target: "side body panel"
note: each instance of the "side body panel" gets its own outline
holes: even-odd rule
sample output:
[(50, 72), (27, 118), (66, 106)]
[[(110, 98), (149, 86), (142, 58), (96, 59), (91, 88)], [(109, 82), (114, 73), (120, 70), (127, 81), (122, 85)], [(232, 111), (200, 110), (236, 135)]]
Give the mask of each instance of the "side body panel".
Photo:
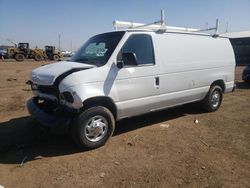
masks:
[(161, 102), (159, 108), (169, 107), (190, 102), (202, 100), (207, 93), (212, 83), (217, 80), (223, 80), (226, 87), (225, 91), (232, 91), (234, 84), (234, 77), (235, 65), (234, 54), (229, 40), (224, 38), (214, 38), (207, 36), (182, 34), (168, 33), (163, 34), (156, 34), (154, 38), (156, 57), (156, 61), (160, 67), (160, 88), (159, 99)]
[[(118, 91), (119, 102), (116, 103), (120, 112), (119, 117), (121, 118), (166, 108), (201, 100), (205, 97), (212, 83), (217, 80), (222, 80), (225, 84), (225, 92), (233, 91), (234, 83), (235, 60), (233, 50), (228, 39), (224, 38), (215, 38), (207, 36), (187, 34), (171, 33), (159, 34), (153, 33), (151, 34), (153, 41), (156, 66), (154, 70), (151, 66), (151, 71), (146, 67), (138, 67), (131, 69), (131, 75), (127, 74), (124, 74), (127, 69), (121, 69), (116, 80)], [(128, 85), (121, 82), (121, 74), (126, 77), (133, 78), (129, 81), (132, 82), (138, 76), (140, 76), (140, 82), (131, 87), (134, 84)], [(156, 89), (152, 84), (154, 77), (159, 77), (159, 87)], [(142, 90), (143, 84), (146, 84), (149, 90)], [(137, 92), (138, 96), (131, 97), (133, 92)], [(123, 85), (123, 92), (119, 93), (121, 85)], [(140, 95), (140, 91), (144, 91), (144, 95)], [(126, 97), (121, 96), (126, 94)]]

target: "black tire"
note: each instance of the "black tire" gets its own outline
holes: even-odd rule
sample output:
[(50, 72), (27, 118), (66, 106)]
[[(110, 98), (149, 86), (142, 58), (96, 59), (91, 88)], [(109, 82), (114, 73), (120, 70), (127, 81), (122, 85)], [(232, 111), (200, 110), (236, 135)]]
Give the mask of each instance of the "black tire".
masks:
[(16, 54), (15, 57), (16, 61), (20, 61), (18, 62), (24, 61), (24, 57), (25, 58), (23, 54)]
[(211, 86), (209, 91), (205, 98), (203, 99), (202, 104), (203, 109), (207, 111), (208, 112), (213, 112), (219, 109), (220, 106), (222, 102), (223, 98), (223, 91), (221, 87), (217, 85), (213, 85), (215, 86)]
[[(74, 121), (72, 125), (71, 130), (72, 137), (76, 144), (82, 149), (92, 149), (97, 148), (103, 146), (112, 135), (114, 131), (115, 125), (115, 121), (112, 113), (106, 108), (101, 106), (96, 106), (98, 107), (92, 107), (84, 111), (78, 115), (77, 116)], [(104, 123), (105, 127), (101, 127)], [(102, 120), (99, 121), (98, 117)], [(97, 122), (101, 122), (99, 125)], [(98, 136), (95, 138), (96, 135), (100, 135)], [(92, 127), (95, 126), (97, 127)]]
[(244, 80), (245, 83), (249, 85), (250, 85), (250, 79), (246, 80)]
[(42, 56), (40, 54), (36, 54), (34, 57), (35, 61), (41, 61), (42, 60)]
[(58, 61), (59, 60), (59, 56), (57, 55), (53, 55), (53, 60)]

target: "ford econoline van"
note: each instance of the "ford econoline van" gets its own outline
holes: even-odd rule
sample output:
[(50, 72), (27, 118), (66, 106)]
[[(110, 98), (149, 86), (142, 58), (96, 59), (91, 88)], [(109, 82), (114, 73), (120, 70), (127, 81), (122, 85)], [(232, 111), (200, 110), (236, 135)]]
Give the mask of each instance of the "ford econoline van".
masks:
[(209, 112), (217, 111), (221, 104), (224, 93), (232, 91), (234, 87), (235, 59), (232, 47), (228, 38), (219, 37), (197, 32), (173, 30), (155, 30), (151, 28), (133, 28), (105, 33), (94, 36), (85, 43), (70, 60), (46, 65), (33, 70), (29, 82), (35, 96), (27, 102), (29, 113), (43, 125), (62, 132), (71, 131), (73, 139), (80, 147), (95, 148), (103, 146), (111, 136), (115, 128), (115, 122), (122, 119), (176, 106), (199, 101), (202, 107)]

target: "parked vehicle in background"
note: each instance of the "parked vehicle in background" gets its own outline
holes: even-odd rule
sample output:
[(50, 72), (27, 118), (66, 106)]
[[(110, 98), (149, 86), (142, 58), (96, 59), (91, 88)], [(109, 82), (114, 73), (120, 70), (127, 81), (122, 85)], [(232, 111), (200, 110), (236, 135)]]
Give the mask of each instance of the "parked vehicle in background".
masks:
[[(224, 93), (234, 91), (235, 60), (234, 53), (230, 42), (228, 38), (196, 32), (192, 29), (165, 26), (162, 21), (157, 25), (145, 25), (123, 22), (116, 22), (116, 27), (126, 25), (130, 29), (99, 34), (89, 39), (76, 53), (70, 60), (43, 66), (32, 71), (29, 82), (35, 96), (28, 101), (27, 105), (30, 113), (43, 125), (53, 129), (70, 130), (73, 138), (80, 147), (95, 148), (103, 146), (113, 133), (116, 121), (125, 118), (139, 115), (171, 107), (199, 101), (201, 105), (206, 111), (211, 112), (218, 110), (222, 102)], [(133, 29), (133, 25), (141, 26)]]
[(45, 50), (36, 48), (34, 49), (30, 49), (29, 44), (30, 43), (18, 43), (17, 47), (8, 48), (7, 50), (7, 54), (8, 58), (12, 58), (17, 60), (15, 61), (24, 61), (24, 59), (35, 59), (37, 61), (42, 61), (40, 60), (44, 59), (44, 51)]
[(6, 59), (7, 57), (7, 51), (3, 49), (0, 49), (0, 56), (1, 60), (2, 58)]
[(242, 80), (243, 80), (249, 84), (250, 84), (250, 64), (248, 64), (244, 69), (242, 75)]
[(62, 55), (59, 50), (57, 50), (55, 46), (51, 46), (47, 45), (45, 47), (45, 53), (48, 59), (51, 60), (58, 61), (62, 56)]
[(63, 57), (72, 57), (74, 54), (74, 52), (70, 51), (63, 51), (61, 52)]

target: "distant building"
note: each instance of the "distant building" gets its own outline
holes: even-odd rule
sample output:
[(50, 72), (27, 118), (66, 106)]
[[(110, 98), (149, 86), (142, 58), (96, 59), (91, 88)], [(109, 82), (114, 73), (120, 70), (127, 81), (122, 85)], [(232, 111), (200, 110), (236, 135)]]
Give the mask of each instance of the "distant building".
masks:
[(236, 63), (236, 64), (240, 65), (241, 64), (250, 64), (250, 30), (246, 31), (234, 32), (228, 33), (224, 33), (220, 35), (222, 36), (230, 38), (231, 43), (233, 47), (235, 53)]

